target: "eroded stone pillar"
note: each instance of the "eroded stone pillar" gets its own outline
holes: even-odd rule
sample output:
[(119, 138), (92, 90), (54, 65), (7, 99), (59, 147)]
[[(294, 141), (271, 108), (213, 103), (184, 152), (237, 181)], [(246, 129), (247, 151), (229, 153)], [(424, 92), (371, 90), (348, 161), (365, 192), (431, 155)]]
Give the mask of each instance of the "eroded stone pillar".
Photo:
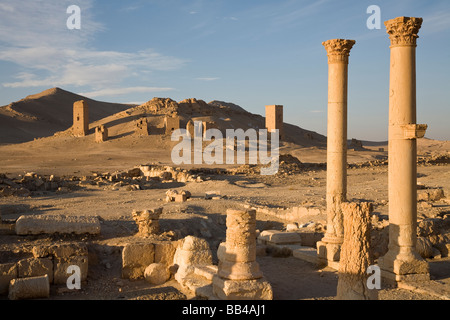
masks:
[(73, 125), (72, 129), (73, 131), (73, 135), (78, 137), (85, 136), (89, 134), (89, 111), (87, 102), (85, 100), (82, 100), (74, 102), (73, 107)]
[(148, 210), (140, 211), (133, 210), (132, 214), (133, 220), (137, 223), (139, 231), (138, 234), (143, 237), (147, 237), (155, 234), (159, 234), (160, 230), (159, 221), (160, 216), (163, 210), (162, 206), (157, 208), (153, 208)]
[(344, 218), (344, 240), (341, 250), (339, 266), (339, 277), (337, 291), (337, 300), (376, 300), (378, 297), (377, 289), (369, 289), (367, 285), (368, 276), (367, 271), (369, 267), (373, 263), (373, 259), (370, 244), (371, 217), (372, 207), (371, 203), (365, 202), (360, 203), (344, 203), (341, 205)]
[(428, 264), (416, 253), (417, 203), (417, 144), (416, 139), (424, 136), (427, 125), (416, 125), (416, 85), (415, 52), (417, 35), (422, 23), (422, 18), (406, 17), (399, 17), (394, 19), (386, 21), (385, 25), (391, 42), (390, 63), (389, 121), (388, 183), (389, 193), (389, 249), (386, 255), (380, 258), (378, 262), (381, 268), (383, 277), (390, 280), (401, 281), (412, 280), (429, 280), (429, 271)]
[(271, 285), (265, 280), (256, 260), (256, 210), (237, 210), (227, 209), (227, 219), (226, 244), (220, 246), (218, 252), (219, 263), (218, 268), (218, 272), (213, 278), (213, 292), (221, 299), (232, 300), (236, 299), (241, 300), (269, 300), (273, 297)]
[(104, 125), (100, 125), (95, 128), (95, 141), (98, 143), (105, 142), (108, 138), (108, 130)]
[(273, 131), (278, 129), (279, 130), (279, 134), (280, 140), (284, 139), (283, 118), (283, 105), (267, 105), (265, 106), (266, 112), (266, 128), (269, 132), (273, 132)]
[(327, 131), (327, 192), (326, 196), (327, 204), (327, 230), (323, 239), (317, 243), (318, 257), (319, 265), (328, 265), (334, 268), (338, 267), (340, 247), (343, 241), (343, 218), (340, 205), (346, 201), (347, 183), (347, 91), (348, 69), (348, 59), (350, 51), (355, 43), (355, 40), (333, 39), (322, 43), (327, 51), (328, 57), (328, 108)]

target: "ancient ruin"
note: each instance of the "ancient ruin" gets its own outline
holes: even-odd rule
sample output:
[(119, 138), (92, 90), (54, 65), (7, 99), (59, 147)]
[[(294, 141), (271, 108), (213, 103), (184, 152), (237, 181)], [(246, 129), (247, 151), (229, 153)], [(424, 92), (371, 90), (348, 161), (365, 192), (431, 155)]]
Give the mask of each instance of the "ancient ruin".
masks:
[(266, 105), (265, 108), (265, 112), (266, 120), (265, 124), (268, 131), (268, 132), (272, 132), (275, 130), (279, 130), (279, 136), (281, 141), (284, 137), (283, 120), (283, 106), (281, 105)]
[(162, 213), (163, 209), (162, 207), (157, 207), (159, 208), (155, 208), (142, 211), (138, 211), (134, 210), (132, 213), (133, 219), (137, 224), (139, 229), (138, 234), (143, 237), (147, 237), (151, 235), (157, 234), (160, 232), (159, 219)]
[(371, 214), (373, 210), (371, 203), (343, 203), (341, 205), (344, 218), (344, 240), (341, 248), (339, 268), (339, 279), (337, 289), (337, 299), (342, 300), (376, 300), (378, 294), (377, 290), (368, 288), (367, 284), (368, 278), (367, 271), (369, 266), (373, 265), (373, 257), (370, 244), (371, 240), (370, 230), (371, 228)]
[(427, 126), (416, 124), (416, 68), (415, 55), (417, 35), (422, 23), (422, 18), (406, 17), (400, 17), (386, 21), (385, 25), (391, 41), (390, 53), (389, 130), (389, 175), (389, 252), (378, 260), (384, 277), (392, 281), (421, 280), (429, 280), (429, 270), (427, 262), (422, 259), (416, 251), (417, 205), (417, 139), (423, 137)]
[(136, 121), (135, 126), (135, 134), (139, 136), (148, 136), (149, 134), (149, 126), (148, 121), (146, 117), (143, 117)]
[(327, 232), (321, 242), (317, 244), (318, 256), (322, 264), (332, 266), (337, 269), (339, 258), (340, 247), (343, 241), (344, 230), (343, 229), (343, 218), (340, 204), (346, 201), (347, 187), (347, 98), (348, 64), (350, 51), (355, 43), (355, 40), (333, 39), (322, 43), (325, 47), (328, 57), (328, 114), (327, 137), (327, 190), (326, 194), (327, 208)]
[(72, 128), (74, 136), (79, 136), (77, 137), (85, 136), (89, 134), (89, 108), (87, 103), (85, 100), (82, 100), (74, 102), (73, 107), (73, 124)]
[(256, 299), (271, 300), (273, 296), (270, 284), (265, 280), (256, 260), (256, 236), (255, 232), (256, 214), (256, 210), (237, 210), (227, 209), (227, 223), (226, 242), (219, 247), (218, 256), (219, 260), (218, 271), (217, 275), (213, 279), (213, 291), (220, 299), (231, 300), (252, 300)]
[(167, 135), (171, 135), (174, 130), (180, 129), (180, 119), (178, 115), (176, 114), (169, 116), (165, 116), (164, 121), (165, 134)]
[(194, 132), (195, 134), (194, 127), (195, 129), (194, 123), (195, 122), (191, 119), (187, 122), (186, 127), (186, 134), (193, 139), (194, 137)]
[[(416, 124), (416, 45), (422, 18), (400, 17), (384, 22), (389, 37), (374, 38), (353, 50), (356, 41), (338, 38), (303, 47), (306, 52), (325, 60), (324, 47), (328, 63), (316, 66), (323, 70), (305, 78), (301, 71), (285, 78), (276, 64), (263, 71), (256, 58), (253, 66), (259, 73), (277, 71), (247, 87), (239, 80), (246, 68), (219, 74), (203, 74), (193, 68), (179, 68), (185, 63), (173, 54), (170, 59), (150, 50), (115, 55), (108, 51), (100, 56), (126, 58), (128, 71), (137, 73), (133, 86), (120, 88), (135, 73), (99, 82), (88, 98), (55, 87), (0, 107), (0, 300), (40, 299), (53, 300), (185, 300), (190, 309), (168, 308), (161, 314), (170, 319), (193, 314), (196, 306), (208, 305), (213, 309), (215, 300), (228, 300), (227, 306), (254, 306), (278, 315), (271, 303), (236, 301), (244, 300), (450, 300), (450, 142), (433, 139), (437, 122), (427, 117), (432, 133), (425, 124)], [(359, 98), (347, 104), (348, 81), (359, 81), (362, 70), (389, 63), (382, 58), (390, 40), (390, 91), (375, 97), (360, 89), (371, 83), (362, 81), (350, 94)], [(200, 94), (216, 94), (238, 100), (233, 91), (261, 92), (262, 96), (245, 99), (246, 106), (215, 100), (208, 103), (195, 97), (178, 101), (144, 95), (158, 91), (180, 94), (196, 86), (199, 90), (220, 89)], [(366, 131), (388, 112), (388, 141), (371, 141), (368, 136), (382, 133)], [(154, 80), (139, 84), (138, 64), (147, 63), (155, 68)], [(263, 110), (257, 106), (271, 94), (273, 99), (286, 99), (286, 105), (266, 105), (264, 115), (247, 111), (244, 107)], [(110, 91), (128, 104), (97, 101), (91, 98)], [(296, 100), (297, 92), (285, 94), (291, 85), (297, 87), (301, 80), (310, 96)], [(277, 60), (298, 54), (290, 47), (279, 57), (280, 47), (272, 46)], [(436, 90), (417, 97), (433, 96), (443, 86), (439, 78), (428, 85)], [(326, 125), (326, 135), (305, 129), (310, 125)], [(262, 92), (259, 85), (270, 80), (276, 92)], [(328, 96), (311, 94), (320, 88), (328, 79)], [(375, 58), (370, 60), (363, 52), (370, 42)], [(355, 57), (355, 69), (348, 69), (350, 50)], [(163, 76), (172, 63), (174, 78)], [(426, 111), (431, 115), (435, 102), (431, 99)], [(389, 98), (389, 109), (376, 100)], [(18, 84), (5, 80), (4, 90)], [(314, 60), (301, 58), (300, 68)], [(428, 70), (428, 59), (420, 59), (422, 67)], [(159, 314), (145, 303), (151, 317)], [(105, 68), (99, 75), (121, 70)], [(232, 51), (227, 49), (217, 55), (224, 58)], [(226, 20), (240, 28), (243, 21)], [(324, 103), (313, 103), (327, 98), (327, 116)], [(265, 134), (279, 130), (280, 145), (277, 135)], [(366, 75), (377, 80), (379, 73)], [(182, 148), (185, 137), (190, 147)], [(353, 128), (363, 128), (364, 136)], [(294, 65), (279, 65), (288, 70)], [(18, 80), (29, 82), (26, 76)]]
[(98, 144), (99, 143), (107, 141), (108, 137), (108, 130), (104, 125), (100, 125), (95, 128), (95, 140)]

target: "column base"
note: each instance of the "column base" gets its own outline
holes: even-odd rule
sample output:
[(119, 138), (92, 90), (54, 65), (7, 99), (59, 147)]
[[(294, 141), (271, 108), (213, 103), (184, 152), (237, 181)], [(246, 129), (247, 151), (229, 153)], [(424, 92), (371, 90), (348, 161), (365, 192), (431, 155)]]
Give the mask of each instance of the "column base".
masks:
[(234, 280), (252, 280), (262, 278), (263, 274), (259, 267), (259, 265), (256, 261), (248, 262), (240, 262), (226, 261), (228, 260), (223, 261), (219, 260), (218, 270), (218, 275), (223, 278)]
[(378, 265), (381, 270), (381, 276), (387, 284), (395, 284), (398, 282), (407, 282), (430, 281), (429, 264), (418, 255), (413, 253), (405, 255), (389, 252), (386, 255), (378, 259)]
[(251, 280), (236, 280), (224, 279), (217, 275), (214, 275), (213, 280), (213, 292), (219, 299), (224, 300), (273, 300), (273, 293), (272, 288), (270, 284), (264, 277), (259, 279)]
[(339, 268), (340, 252), (342, 243), (333, 243), (325, 242), (324, 239), (316, 243), (317, 251), (317, 261), (318, 267), (323, 267), (328, 266), (336, 270), (340, 269)]

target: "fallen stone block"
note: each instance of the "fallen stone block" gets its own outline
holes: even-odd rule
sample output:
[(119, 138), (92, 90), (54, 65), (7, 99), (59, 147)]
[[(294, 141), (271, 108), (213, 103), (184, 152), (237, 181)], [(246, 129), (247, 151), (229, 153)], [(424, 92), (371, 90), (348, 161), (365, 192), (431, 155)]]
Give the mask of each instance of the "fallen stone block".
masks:
[(98, 217), (86, 216), (76, 216), (54, 215), (35, 215), (33, 216), (21, 216), (16, 222), (16, 232), (18, 235), (39, 234), (53, 234), (57, 233), (62, 234), (100, 234), (100, 222)]
[(154, 243), (154, 248), (155, 254), (154, 261), (158, 263), (163, 263), (167, 265), (167, 266), (171, 266), (173, 263), (173, 261), (176, 249), (178, 245), (178, 241), (160, 241), (162, 242), (158, 242)]
[(194, 270), (194, 272), (195, 274), (203, 277), (208, 280), (212, 281), (214, 275), (217, 274), (218, 270), (218, 266), (212, 265), (206, 265), (204, 266), (196, 266)]
[(168, 190), (166, 193), (166, 202), (184, 202), (191, 197), (191, 193), (189, 191), (183, 190), (180, 191), (176, 190)]
[(417, 201), (437, 201), (445, 197), (443, 189), (438, 188), (436, 189), (422, 189), (417, 191)]
[(301, 243), (301, 236), (296, 232), (285, 232), (277, 230), (263, 230), (258, 237), (258, 242), (262, 244), (271, 244), (269, 243), (278, 244), (296, 244), (300, 245)]
[(43, 258), (30, 258), (26, 259), (23, 259), (17, 262), (18, 272), (18, 277), (21, 278), (41, 276), (48, 275), (49, 282), (52, 283), (53, 281), (53, 262), (51, 259)]
[(18, 273), (16, 264), (14, 263), (3, 263), (5, 264), (0, 264), (0, 294), (4, 294), (8, 292), (9, 285), (10, 281), (18, 277)]
[(122, 278), (129, 279), (138, 279), (144, 277), (144, 272), (147, 267), (154, 262), (154, 243), (135, 243), (133, 244), (128, 244), (123, 248), (122, 255)]
[(68, 278), (74, 273), (67, 273), (68, 268), (71, 266), (78, 266), (80, 269), (80, 278), (81, 282), (87, 281), (88, 267), (88, 256), (76, 256), (64, 259), (60, 259), (58, 258), (54, 260), (54, 263), (53, 270), (54, 268), (53, 281), (54, 284), (66, 284)]
[(56, 258), (65, 259), (76, 256), (88, 256), (88, 250), (86, 244), (82, 243), (63, 243), (61, 244), (57, 244), (49, 246), (37, 246), (33, 247), (32, 251), (34, 258), (44, 258), (49, 257)]
[(183, 286), (185, 281), (188, 276), (194, 273), (196, 267), (203, 265), (212, 265), (212, 254), (208, 243), (206, 240), (192, 236), (188, 236), (180, 241), (180, 246), (176, 249), (173, 261), (173, 265), (178, 265), (179, 267), (175, 275), (175, 279)]
[(317, 242), (321, 240), (324, 236), (324, 233), (320, 232), (312, 232), (314, 231), (309, 232), (301, 231), (297, 233), (300, 235), (301, 241), (301, 245), (304, 246), (311, 247), (315, 247)]
[(170, 276), (170, 273), (167, 266), (165, 264), (159, 263), (152, 263), (145, 269), (144, 273), (144, 277), (146, 281), (154, 285), (160, 285), (164, 283), (169, 280)]
[(49, 279), (47, 275), (43, 276), (26, 278), (18, 279), (11, 280), (9, 287), (9, 294), (8, 296), (10, 300), (31, 299), (48, 298), (50, 294), (50, 284)]
[(273, 293), (272, 288), (269, 282), (264, 278), (253, 280), (232, 280), (224, 279), (216, 275), (213, 279), (213, 289), (214, 293), (219, 299), (224, 300), (273, 300)]

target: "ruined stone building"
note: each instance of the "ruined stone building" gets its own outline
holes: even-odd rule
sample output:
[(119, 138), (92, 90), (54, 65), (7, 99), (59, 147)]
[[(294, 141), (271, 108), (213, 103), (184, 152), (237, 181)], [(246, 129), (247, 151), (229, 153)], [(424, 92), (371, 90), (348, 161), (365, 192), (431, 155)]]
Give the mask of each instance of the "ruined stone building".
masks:
[(84, 136), (88, 135), (89, 131), (89, 113), (87, 101), (81, 100), (79, 101), (74, 102), (73, 109), (73, 135), (76, 136)]
[(266, 128), (268, 132), (272, 132), (277, 129), (279, 130), (279, 135), (280, 139), (284, 139), (283, 120), (283, 106), (281, 105), (268, 105), (264, 108), (266, 108)]

